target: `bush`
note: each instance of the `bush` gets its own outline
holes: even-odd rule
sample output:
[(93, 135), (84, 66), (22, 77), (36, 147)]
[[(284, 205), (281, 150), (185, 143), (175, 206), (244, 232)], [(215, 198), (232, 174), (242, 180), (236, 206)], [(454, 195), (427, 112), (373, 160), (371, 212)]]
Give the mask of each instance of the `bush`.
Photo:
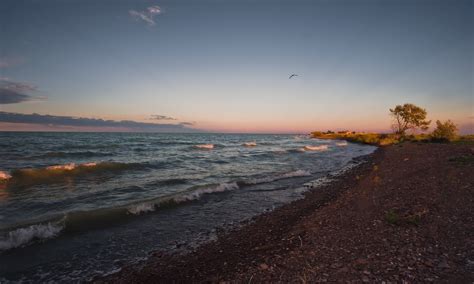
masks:
[(458, 130), (455, 124), (450, 120), (448, 120), (443, 123), (438, 120), (436, 122), (437, 128), (433, 131), (431, 135), (431, 139), (434, 141), (445, 142), (449, 142), (455, 140), (457, 136), (457, 132)]
[(392, 209), (390, 209), (385, 215), (385, 220), (390, 224), (395, 225), (399, 225), (400, 223), (400, 216)]

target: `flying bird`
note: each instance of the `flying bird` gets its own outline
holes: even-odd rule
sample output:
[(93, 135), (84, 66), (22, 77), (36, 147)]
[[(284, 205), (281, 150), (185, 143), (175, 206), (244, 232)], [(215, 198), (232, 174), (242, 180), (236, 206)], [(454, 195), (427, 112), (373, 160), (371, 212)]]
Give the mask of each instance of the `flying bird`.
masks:
[(292, 79), (294, 77), (299, 76), (296, 74), (291, 74), (289, 77), (289, 79)]

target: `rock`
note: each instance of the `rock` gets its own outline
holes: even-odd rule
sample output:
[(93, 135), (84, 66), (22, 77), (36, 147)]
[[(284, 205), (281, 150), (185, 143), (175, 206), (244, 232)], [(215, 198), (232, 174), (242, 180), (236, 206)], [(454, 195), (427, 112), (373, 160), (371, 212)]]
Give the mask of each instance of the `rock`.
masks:
[(449, 264), (444, 260), (442, 261), (438, 264), (438, 268), (446, 269), (450, 268)]
[(356, 259), (354, 266), (356, 268), (360, 270), (360, 269), (364, 268), (367, 264), (367, 260), (360, 258), (358, 259)]
[(349, 272), (349, 268), (345, 267), (342, 267), (342, 268), (338, 270), (338, 272), (342, 273), (346, 273)]

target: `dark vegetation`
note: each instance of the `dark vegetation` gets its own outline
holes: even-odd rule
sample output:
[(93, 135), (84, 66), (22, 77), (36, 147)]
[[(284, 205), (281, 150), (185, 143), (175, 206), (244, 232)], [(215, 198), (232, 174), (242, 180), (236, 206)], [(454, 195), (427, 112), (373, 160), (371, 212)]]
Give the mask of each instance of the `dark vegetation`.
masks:
[[(435, 129), (429, 134), (423, 132), (427, 130), (432, 120), (426, 120), (427, 112), (426, 110), (415, 105), (407, 103), (403, 105), (397, 105), (394, 109), (390, 109), (390, 114), (393, 118), (394, 122), (392, 126), (394, 133), (370, 133), (350, 131), (339, 131), (335, 132), (328, 129), (326, 132), (316, 131), (311, 133), (312, 137), (322, 139), (338, 139), (356, 143), (383, 146), (395, 144), (408, 141), (411, 142), (437, 142), (446, 143), (451, 142), (463, 144), (474, 144), (474, 135), (466, 135), (462, 136), (458, 135), (458, 130), (455, 124), (450, 120), (443, 122), (437, 120)], [(419, 130), (422, 133), (415, 133)], [(411, 132), (411, 134), (406, 133)]]

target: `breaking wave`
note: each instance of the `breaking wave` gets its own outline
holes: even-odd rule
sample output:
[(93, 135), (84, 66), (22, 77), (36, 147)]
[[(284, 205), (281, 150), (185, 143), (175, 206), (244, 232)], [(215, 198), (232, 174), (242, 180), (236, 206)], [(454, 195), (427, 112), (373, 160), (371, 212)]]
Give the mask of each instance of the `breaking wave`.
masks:
[(253, 147), (257, 146), (257, 144), (254, 140), (254, 142), (245, 142), (243, 145), (247, 147)]
[(345, 141), (341, 141), (343, 142), (337, 142), (336, 145), (339, 146), (346, 146), (349, 144)]
[(155, 211), (155, 204), (151, 203), (139, 203), (141, 204), (133, 205), (127, 208), (129, 213), (136, 215), (141, 215), (139, 214)]
[(200, 149), (207, 149), (209, 150), (214, 148), (214, 144), (198, 144), (200, 145), (196, 145), (193, 147)]
[(155, 211), (157, 207), (179, 205), (179, 204), (195, 200), (199, 200), (203, 195), (228, 191), (239, 189), (239, 185), (235, 182), (230, 183), (224, 183), (212, 185), (199, 186), (191, 188), (187, 191), (166, 197), (159, 198), (155, 200), (148, 201), (137, 204), (132, 205), (127, 208), (128, 212), (135, 215), (141, 215), (139, 214)]
[(328, 150), (328, 145), (320, 145), (318, 146), (304, 146), (303, 149), (305, 151), (324, 151)]
[(4, 182), (10, 179), (11, 177), (11, 175), (3, 171), (0, 171), (0, 183)]
[[(38, 241), (44, 241), (56, 237), (62, 232), (72, 232), (86, 230), (90, 228), (103, 227), (103, 224), (108, 224), (125, 220), (128, 216), (145, 214), (155, 211), (159, 208), (175, 207), (188, 202), (201, 199), (203, 196), (215, 193), (221, 193), (240, 189), (243, 186), (247, 186), (275, 181), (281, 179), (297, 177), (310, 176), (310, 172), (303, 170), (299, 170), (281, 174), (270, 177), (258, 178), (249, 180), (242, 182), (229, 182), (217, 184), (211, 184), (192, 187), (185, 191), (129, 205), (125, 205), (121, 207), (107, 208), (81, 212), (69, 212), (62, 216), (56, 216), (39, 224), (30, 225), (26, 227), (11, 230), (2, 236), (0, 234), (0, 251), (2, 251), (25, 246)], [(43, 169), (36, 169), (42, 171), (72, 171), (82, 167), (94, 167), (98, 165), (89, 164), (75, 165), (71, 164), (54, 166)], [(62, 221), (51, 221), (60, 219)]]
[(59, 182), (63, 178), (87, 175), (96, 173), (109, 172), (118, 172), (130, 169), (137, 169), (142, 167), (145, 165), (134, 163), (104, 162), (93, 162), (89, 163), (78, 164), (72, 163), (60, 165), (54, 165), (43, 168), (30, 168), (13, 170), (9, 176), (11, 176), (8, 181), (13, 183), (28, 184)]
[(3, 236), (0, 237), (0, 251), (3, 251), (19, 247), (25, 246), (34, 242), (47, 240), (55, 237), (65, 228), (58, 224), (48, 223), (46, 224), (37, 224), (22, 228), (19, 228), (12, 231), (8, 232)]

